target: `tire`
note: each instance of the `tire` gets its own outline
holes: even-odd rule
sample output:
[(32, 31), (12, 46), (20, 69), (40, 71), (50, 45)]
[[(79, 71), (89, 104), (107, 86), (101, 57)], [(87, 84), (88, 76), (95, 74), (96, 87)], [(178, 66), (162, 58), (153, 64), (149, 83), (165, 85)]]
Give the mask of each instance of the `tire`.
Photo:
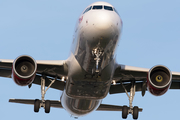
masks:
[(128, 112), (128, 107), (127, 106), (123, 106), (122, 109), (122, 118), (125, 119), (127, 118)]
[(49, 113), (50, 112), (50, 108), (51, 104), (50, 106), (50, 102), (51, 101), (47, 100), (45, 102), (45, 113)]
[(34, 104), (34, 112), (39, 112), (40, 104), (40, 100), (39, 99), (35, 99)]
[(133, 108), (133, 119), (138, 119), (139, 108), (136, 106)]

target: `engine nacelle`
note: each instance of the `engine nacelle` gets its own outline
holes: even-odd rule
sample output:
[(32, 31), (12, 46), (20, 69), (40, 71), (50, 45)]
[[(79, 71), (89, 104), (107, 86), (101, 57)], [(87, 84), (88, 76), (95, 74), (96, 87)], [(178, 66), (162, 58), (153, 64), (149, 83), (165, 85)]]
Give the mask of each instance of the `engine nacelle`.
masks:
[(36, 75), (37, 66), (36, 62), (33, 58), (29, 56), (23, 55), (24, 56), (19, 56), (18, 58), (14, 60), (12, 68), (12, 75), (13, 79), (15, 82), (17, 84), (21, 86), (25, 86), (31, 84), (33, 81)]
[(156, 66), (153, 67), (153, 69), (152, 67), (148, 73), (147, 82), (147, 86), (150, 93), (156, 96), (159, 96), (165, 94), (169, 88), (172, 82), (172, 76), (171, 72), (167, 67), (160, 65)]

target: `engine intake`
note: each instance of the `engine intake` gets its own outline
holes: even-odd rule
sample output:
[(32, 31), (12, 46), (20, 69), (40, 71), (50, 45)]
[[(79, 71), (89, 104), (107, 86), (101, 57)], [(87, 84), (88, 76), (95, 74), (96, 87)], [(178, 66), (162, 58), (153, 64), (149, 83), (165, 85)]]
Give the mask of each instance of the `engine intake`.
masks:
[(149, 90), (151, 94), (158, 96), (165, 94), (169, 88), (171, 84), (172, 80), (172, 76), (171, 72), (167, 67), (160, 65), (156, 66), (153, 66), (155, 67), (151, 68), (148, 74), (148, 80), (147, 84), (148, 90)]
[(32, 57), (23, 55), (24, 56), (21, 56), (14, 60), (13, 64), (12, 73), (13, 78), (16, 84), (23, 86), (28, 85), (33, 82), (34, 79), (36, 74), (37, 66), (36, 62)]

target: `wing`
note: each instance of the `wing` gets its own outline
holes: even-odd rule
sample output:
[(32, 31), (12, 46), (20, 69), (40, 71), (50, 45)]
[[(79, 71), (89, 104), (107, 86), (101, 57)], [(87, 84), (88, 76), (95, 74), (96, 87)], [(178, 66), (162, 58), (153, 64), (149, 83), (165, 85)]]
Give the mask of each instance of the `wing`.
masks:
[(12, 70), (12, 66), (13, 60), (0, 59), (0, 76), (2, 77), (6, 77), (11, 78)]
[[(50, 87), (53, 88), (60, 90), (63, 90), (65, 85), (65, 83), (61, 81), (59, 81), (60, 77), (61, 79), (62, 77), (67, 75), (67, 65), (65, 60), (38, 60), (36, 61), (37, 65), (37, 70), (36, 74), (37, 73), (34, 81), (32, 82), (35, 84), (41, 85), (41, 78), (39, 78), (43, 75), (47, 76), (48, 78), (55, 79), (53, 78), (57, 77), (57, 81), (56, 79), (55, 84), (54, 84)], [(0, 77), (4, 77), (11, 78), (12, 70), (12, 65), (14, 60), (0, 59)], [(50, 82), (47, 78), (46, 80), (46, 85), (47, 87), (50, 83)]]
[[(147, 80), (147, 75), (150, 69), (137, 67), (130, 66), (118, 64), (116, 68), (114, 73), (113, 80), (117, 83), (119, 84), (115, 85), (111, 85), (111, 87), (109, 93), (111, 94), (120, 93), (124, 93), (125, 91), (123, 87), (120, 83), (120, 82), (126, 87), (127, 91), (128, 92), (129, 92), (131, 87), (131, 83), (129, 83), (130, 81), (135, 80), (136, 84), (136, 91), (142, 91), (143, 87), (145, 84)], [(170, 89), (180, 89), (180, 72), (172, 72), (172, 83), (170, 87)]]

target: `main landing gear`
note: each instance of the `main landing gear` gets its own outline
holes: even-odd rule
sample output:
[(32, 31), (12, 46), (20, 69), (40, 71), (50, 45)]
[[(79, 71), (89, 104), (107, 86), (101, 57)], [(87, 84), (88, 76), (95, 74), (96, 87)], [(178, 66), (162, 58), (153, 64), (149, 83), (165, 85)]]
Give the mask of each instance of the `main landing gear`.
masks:
[(45, 90), (45, 77), (41, 77), (41, 100), (37, 99), (35, 99), (34, 104), (34, 112), (39, 112), (39, 109), (42, 107), (44, 107), (45, 111), (45, 113), (49, 113), (50, 111), (51, 104), (49, 100), (46, 100), (44, 99), (46, 92), (55, 81), (57, 79), (56, 77), (55, 80), (51, 80), (49, 79), (51, 82), (47, 88)]
[(138, 107), (139, 106), (134, 106), (133, 108), (132, 104), (133, 100), (134, 99), (136, 86), (134, 81), (131, 82), (130, 94), (129, 95), (125, 87), (122, 83), (122, 82), (121, 80), (121, 84), (125, 91), (129, 99), (129, 106), (128, 108), (125, 104), (122, 108), (122, 118), (125, 119), (126, 119), (128, 114), (132, 114), (133, 118), (134, 119), (138, 119), (138, 115), (140, 110)]

